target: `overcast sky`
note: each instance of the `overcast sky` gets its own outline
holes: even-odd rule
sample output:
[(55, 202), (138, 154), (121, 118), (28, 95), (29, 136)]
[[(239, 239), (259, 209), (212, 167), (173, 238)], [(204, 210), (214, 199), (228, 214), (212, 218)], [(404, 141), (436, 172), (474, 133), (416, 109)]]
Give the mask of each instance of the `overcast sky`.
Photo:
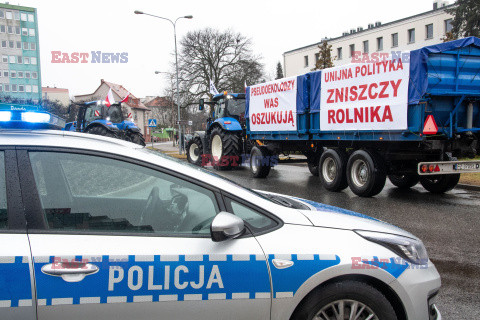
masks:
[[(42, 85), (69, 88), (71, 95), (92, 93), (98, 86), (101, 79), (123, 85), (138, 97), (149, 95), (161, 95), (168, 82), (162, 75), (154, 75), (155, 71), (171, 71), (174, 48), (173, 29), (170, 22), (143, 15), (135, 15), (133, 11), (138, 10), (173, 19), (180, 16), (193, 15), (193, 20), (181, 19), (177, 24), (177, 35), (178, 41), (187, 31), (209, 27), (225, 30), (230, 28), (252, 39), (254, 53), (262, 55), (266, 72), (273, 75), (278, 61), (283, 61), (283, 52), (320, 41), (324, 37), (337, 37), (344, 31), (378, 21), (383, 23), (430, 10), (433, 4), (433, 0), (406, 0), (398, 1), (372, 0), (342, 0), (334, 1), (310, 0), (306, 1), (264, 0), (223, 1), (177, 0), (138, 0), (134, 1), (118, 0), (87, 0), (77, 1), (55, 0), (23, 0), (18, 4), (37, 8), (40, 40), (42, 76)], [(53, 64), (51, 51), (60, 51), (69, 53), (97, 51), (119, 53), (128, 52), (128, 63), (120, 64)]]

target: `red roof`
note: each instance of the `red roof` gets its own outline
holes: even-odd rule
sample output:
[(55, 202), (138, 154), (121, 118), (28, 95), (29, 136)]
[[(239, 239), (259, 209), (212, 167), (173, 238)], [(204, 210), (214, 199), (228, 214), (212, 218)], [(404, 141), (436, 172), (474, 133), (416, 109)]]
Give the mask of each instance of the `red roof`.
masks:
[(68, 93), (69, 91), (68, 89), (52, 87), (48, 87), (48, 86), (46, 87), (42, 87), (42, 92), (61, 92)]
[(145, 110), (150, 111), (150, 109), (145, 106), (139, 99), (121, 85), (105, 81), (102, 78), (101, 83), (104, 83), (114, 91), (122, 100), (129, 94), (129, 97), (127, 102), (124, 103), (128, 105), (128, 106), (132, 108)]
[[(169, 97), (160, 97), (158, 96), (146, 103), (144, 104), (148, 107), (171, 107), (172, 105), (172, 99)], [(176, 106), (176, 104), (173, 105)]]

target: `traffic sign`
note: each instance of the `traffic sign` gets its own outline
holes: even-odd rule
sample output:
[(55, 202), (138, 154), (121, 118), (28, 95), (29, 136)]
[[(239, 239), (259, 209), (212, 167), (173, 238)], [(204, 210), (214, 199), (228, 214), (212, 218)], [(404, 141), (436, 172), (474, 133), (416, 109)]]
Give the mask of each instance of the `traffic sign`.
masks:
[(148, 126), (151, 127), (156, 127), (157, 125), (157, 119), (148, 119)]

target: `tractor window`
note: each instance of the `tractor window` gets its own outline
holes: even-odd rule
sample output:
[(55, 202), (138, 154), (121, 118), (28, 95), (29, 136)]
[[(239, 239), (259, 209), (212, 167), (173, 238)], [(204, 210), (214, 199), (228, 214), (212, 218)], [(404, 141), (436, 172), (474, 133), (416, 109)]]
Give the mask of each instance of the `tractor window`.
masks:
[(237, 117), (243, 118), (245, 115), (245, 99), (230, 99), (232, 100), (228, 100), (226, 116)]
[(120, 106), (114, 105), (113, 105), (107, 108), (107, 117), (109, 117), (111, 122), (116, 123), (120, 123), (123, 121), (122, 116), (122, 112)]
[(102, 111), (102, 106), (97, 105), (93, 105), (95, 106), (88, 107), (85, 114), (85, 118), (86, 122), (91, 122), (95, 120), (101, 119)]
[(224, 99), (221, 99), (217, 101), (215, 105), (215, 119), (217, 119), (225, 117), (225, 103)]

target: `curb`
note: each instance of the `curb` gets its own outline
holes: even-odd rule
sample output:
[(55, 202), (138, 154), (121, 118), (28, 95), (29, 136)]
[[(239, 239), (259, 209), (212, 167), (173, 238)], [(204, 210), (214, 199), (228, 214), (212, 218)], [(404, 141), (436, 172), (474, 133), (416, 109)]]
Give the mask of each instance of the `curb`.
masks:
[(480, 186), (475, 185), (463, 184), (457, 184), (457, 188), (466, 189), (464, 190), (480, 191)]

